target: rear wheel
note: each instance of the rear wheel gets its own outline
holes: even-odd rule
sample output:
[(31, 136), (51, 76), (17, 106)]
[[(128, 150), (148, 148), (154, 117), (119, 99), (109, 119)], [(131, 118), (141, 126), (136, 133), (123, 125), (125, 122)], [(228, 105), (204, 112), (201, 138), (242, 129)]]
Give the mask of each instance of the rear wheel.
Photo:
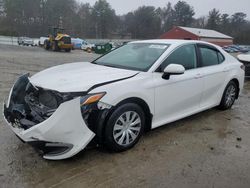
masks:
[(57, 42), (56, 41), (52, 43), (52, 50), (54, 51), (58, 51), (59, 50)]
[(238, 88), (236, 83), (234, 81), (230, 81), (226, 87), (226, 88), (223, 94), (223, 97), (222, 97), (220, 105), (218, 107), (219, 109), (224, 110), (230, 109), (234, 103), (237, 97), (238, 92)]
[(44, 43), (44, 48), (45, 50), (49, 50), (50, 48), (50, 42), (47, 40), (45, 40)]
[(65, 52), (70, 52), (71, 51), (70, 47), (69, 49), (65, 49)]
[(105, 142), (104, 142), (106, 147), (110, 150), (112, 151), (119, 152), (127, 150), (133, 147), (139, 140), (144, 130), (145, 120), (145, 116), (143, 111), (140, 106), (137, 105), (132, 103), (128, 103), (123, 105), (119, 107), (113, 112), (108, 121), (107, 124), (104, 135)]

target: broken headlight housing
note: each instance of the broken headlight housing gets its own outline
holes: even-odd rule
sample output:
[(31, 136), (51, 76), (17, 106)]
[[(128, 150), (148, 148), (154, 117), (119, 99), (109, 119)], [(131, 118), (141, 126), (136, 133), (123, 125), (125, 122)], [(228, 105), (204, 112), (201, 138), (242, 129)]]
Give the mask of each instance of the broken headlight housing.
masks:
[(101, 92), (103, 93), (91, 94), (81, 97), (80, 102), (81, 107), (91, 104), (96, 103), (107, 93), (105, 92)]
[(107, 92), (101, 92), (103, 93), (89, 94), (85, 96), (82, 96), (80, 99), (80, 103), (81, 111), (84, 121), (88, 124), (89, 117), (91, 113), (98, 110), (98, 105), (97, 105), (100, 100), (106, 93)]

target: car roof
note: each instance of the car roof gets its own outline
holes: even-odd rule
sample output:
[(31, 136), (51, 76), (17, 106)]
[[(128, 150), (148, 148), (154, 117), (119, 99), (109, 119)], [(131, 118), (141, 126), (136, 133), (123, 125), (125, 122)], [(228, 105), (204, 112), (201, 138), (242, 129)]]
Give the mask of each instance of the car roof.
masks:
[(200, 43), (216, 46), (216, 45), (206, 42), (198, 40), (184, 40), (168, 39), (156, 39), (152, 40), (148, 40), (134, 41), (129, 43), (153, 43), (162, 44), (179, 45), (193, 43)]

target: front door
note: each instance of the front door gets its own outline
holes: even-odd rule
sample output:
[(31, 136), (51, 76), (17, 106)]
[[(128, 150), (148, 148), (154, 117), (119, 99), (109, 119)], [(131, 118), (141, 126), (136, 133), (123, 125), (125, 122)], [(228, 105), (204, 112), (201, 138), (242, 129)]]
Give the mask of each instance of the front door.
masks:
[[(204, 82), (203, 76), (200, 68), (197, 69), (197, 62), (196, 49), (195, 45), (191, 44), (180, 47), (170, 54), (170, 55), (161, 65), (154, 74), (155, 90), (155, 112), (152, 127), (154, 128), (176, 120), (185, 117), (198, 111), (200, 106)], [(168, 81), (162, 78), (163, 71), (168, 64), (180, 64), (184, 66), (186, 70), (184, 74), (180, 75), (172, 75)]]

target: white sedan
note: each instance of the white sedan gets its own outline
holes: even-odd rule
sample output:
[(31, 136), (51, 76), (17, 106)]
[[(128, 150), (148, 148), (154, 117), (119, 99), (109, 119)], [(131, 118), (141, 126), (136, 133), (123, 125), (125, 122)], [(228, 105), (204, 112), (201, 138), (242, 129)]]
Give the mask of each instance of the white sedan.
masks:
[(92, 50), (95, 46), (95, 44), (91, 44), (85, 41), (83, 41), (81, 47), (82, 50), (87, 51), (92, 51)]
[(239, 61), (243, 63), (245, 66), (246, 77), (250, 78), (250, 52), (246, 53), (238, 55), (238, 57)]
[(91, 141), (99, 145), (103, 145), (110, 150), (118, 152), (132, 148), (139, 140), (145, 130), (149, 130), (214, 107), (224, 110), (231, 108), (242, 90), (244, 82), (244, 65), (219, 47), (211, 44), (199, 41), (171, 40), (149, 40), (129, 43), (107, 54), (92, 62), (83, 62), (61, 65), (47, 69), (30, 77), (26, 75), (21, 76), (14, 85), (10, 93), (8, 101), (4, 106), (4, 116), (9, 126), (21, 140), (39, 148), (43, 153), (44, 158), (52, 160), (58, 160), (72, 157), (85, 148)]

